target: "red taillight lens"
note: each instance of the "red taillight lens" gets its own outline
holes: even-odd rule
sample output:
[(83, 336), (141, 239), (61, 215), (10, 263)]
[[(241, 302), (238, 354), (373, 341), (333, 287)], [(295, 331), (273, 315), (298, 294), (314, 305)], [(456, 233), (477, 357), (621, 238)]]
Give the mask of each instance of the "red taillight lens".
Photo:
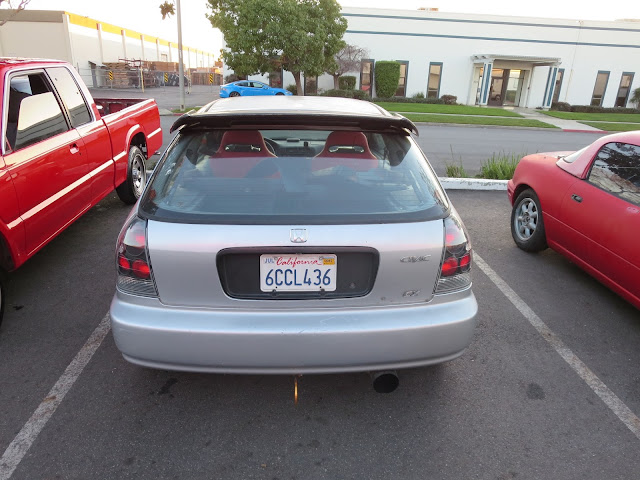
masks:
[(150, 278), (150, 268), (148, 264), (142, 260), (134, 260), (131, 270), (134, 275), (139, 278), (148, 279)]
[(444, 220), (445, 238), (445, 242), (440, 275), (435, 293), (447, 293), (467, 288), (471, 283), (469, 271), (471, 267), (471, 249), (465, 229), (461, 221), (454, 211), (451, 215)]
[(118, 284), (118, 289), (123, 292), (132, 294), (148, 296), (157, 296), (157, 291), (152, 276), (152, 269), (147, 255), (146, 240), (146, 221), (134, 216), (125, 225), (118, 239), (116, 255), (117, 255)]
[(451, 276), (456, 274), (458, 269), (458, 261), (455, 257), (450, 257), (445, 259), (442, 266), (441, 273), (444, 276)]
[(471, 265), (471, 255), (472, 254), (468, 253), (461, 258), (460, 257), (459, 263), (459, 267), (461, 272), (465, 272), (469, 270)]

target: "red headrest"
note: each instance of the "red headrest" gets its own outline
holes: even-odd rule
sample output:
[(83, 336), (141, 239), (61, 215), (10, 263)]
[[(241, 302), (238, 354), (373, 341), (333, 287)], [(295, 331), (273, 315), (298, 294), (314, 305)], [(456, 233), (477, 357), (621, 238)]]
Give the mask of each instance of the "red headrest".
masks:
[(377, 159), (370, 151), (366, 137), (362, 132), (350, 131), (334, 131), (329, 134), (325, 143), (325, 147), (318, 157), (331, 157), (373, 159)]
[(221, 142), (220, 146), (215, 156), (218, 157), (272, 157), (274, 156), (267, 148), (263, 138), (259, 131), (255, 130), (229, 130), (224, 133)]

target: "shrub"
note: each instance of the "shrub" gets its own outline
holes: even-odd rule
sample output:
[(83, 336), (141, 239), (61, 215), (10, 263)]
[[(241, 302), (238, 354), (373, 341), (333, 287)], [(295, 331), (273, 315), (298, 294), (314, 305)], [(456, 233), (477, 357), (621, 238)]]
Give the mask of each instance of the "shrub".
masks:
[(353, 90), (355, 89), (356, 81), (356, 77), (354, 76), (342, 76), (338, 78), (339, 84), (339, 88), (342, 90)]
[(411, 98), (416, 99), (424, 99), (425, 97), (424, 93), (422, 92), (418, 92), (418, 93), (413, 94)]
[(571, 111), (571, 106), (569, 103), (565, 102), (553, 102), (550, 109), (553, 110), (569, 112)]
[(385, 98), (377, 97), (371, 100), (377, 102), (407, 103), (430, 104), (444, 104), (444, 100), (437, 98), (417, 98), (397, 97)]
[(640, 87), (635, 89), (634, 89), (629, 101), (630, 102), (636, 105), (636, 108), (640, 108)]
[(225, 84), (233, 82), (240, 80), (240, 77), (234, 73), (231, 73), (224, 78), (224, 82)]
[(571, 105), (565, 102), (557, 102), (552, 104), (551, 110), (582, 113), (632, 113), (636, 114), (640, 113), (640, 109), (636, 108), (610, 107), (606, 107), (587, 105)]
[(526, 153), (522, 154), (507, 154), (503, 152), (499, 154), (495, 153), (485, 162), (481, 163), (480, 178), (490, 179), (507, 180), (512, 179), (515, 169), (521, 158), (527, 155)]
[(375, 65), (375, 75), (376, 91), (379, 97), (386, 98), (393, 97), (398, 87), (400, 76), (400, 64), (395, 61), (378, 61)]
[(444, 104), (451, 105), (456, 105), (457, 103), (457, 96), (446, 94), (448, 95), (443, 95), (439, 98), (443, 101)]
[(353, 98), (363, 100), (369, 100), (369, 96), (368, 96), (367, 92), (359, 90), (350, 90), (334, 89), (330, 89), (323, 93), (324, 96), (336, 97)]
[(286, 90), (287, 90), (293, 94), (293, 95), (297, 95), (297, 88), (296, 84), (289, 84), (288, 86), (287, 84)]

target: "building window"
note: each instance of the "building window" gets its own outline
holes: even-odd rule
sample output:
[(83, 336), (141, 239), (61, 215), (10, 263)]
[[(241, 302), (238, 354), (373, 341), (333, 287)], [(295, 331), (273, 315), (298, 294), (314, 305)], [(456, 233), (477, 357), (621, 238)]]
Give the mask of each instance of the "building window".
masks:
[(439, 93), (441, 80), (442, 68), (442, 62), (432, 62), (429, 66), (429, 72), (427, 90), (427, 98), (439, 98)]
[(630, 88), (633, 81), (634, 73), (624, 72), (622, 75), (620, 84), (616, 98), (615, 107), (626, 107), (630, 91)]
[(590, 105), (595, 106), (602, 106), (603, 101), (606, 90), (607, 85), (609, 78), (610, 72), (606, 71), (598, 71), (595, 84), (593, 93)]
[(408, 61), (398, 61), (400, 64), (400, 76), (397, 90), (394, 96), (401, 97), (406, 97), (406, 85), (408, 69)]
[(372, 97), (373, 83), (374, 59), (364, 59), (361, 61), (360, 84), (360, 89), (367, 92), (370, 97)]
[(318, 77), (316, 76), (305, 76), (304, 91), (304, 95), (317, 95), (317, 83)]
[(161, 61), (163, 62), (167, 62), (168, 60), (168, 55), (164, 53), (162, 53), (161, 56)]
[(556, 103), (559, 101), (559, 97), (562, 85), (563, 78), (564, 74), (564, 69), (559, 69), (557, 73), (553, 96), (552, 101), (552, 103)]

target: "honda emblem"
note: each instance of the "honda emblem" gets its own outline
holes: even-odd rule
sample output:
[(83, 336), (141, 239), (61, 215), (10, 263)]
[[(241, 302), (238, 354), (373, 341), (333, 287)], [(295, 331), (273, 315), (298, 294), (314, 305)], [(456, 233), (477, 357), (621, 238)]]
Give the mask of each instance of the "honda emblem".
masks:
[(307, 242), (308, 238), (307, 230), (305, 229), (291, 229), (290, 234), (290, 241), (293, 243), (303, 243)]

